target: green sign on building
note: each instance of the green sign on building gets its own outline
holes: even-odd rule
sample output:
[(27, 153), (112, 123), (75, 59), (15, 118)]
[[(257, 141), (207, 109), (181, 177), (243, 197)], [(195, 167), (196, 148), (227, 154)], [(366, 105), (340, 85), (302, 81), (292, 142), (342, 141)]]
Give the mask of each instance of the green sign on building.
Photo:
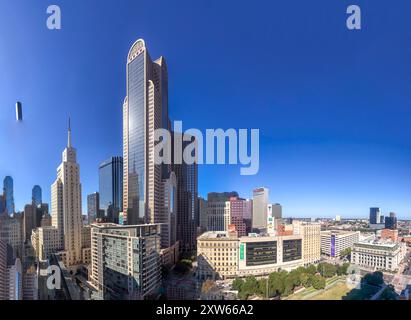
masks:
[(245, 244), (243, 243), (241, 244), (240, 245), (240, 260), (244, 260), (244, 250)]

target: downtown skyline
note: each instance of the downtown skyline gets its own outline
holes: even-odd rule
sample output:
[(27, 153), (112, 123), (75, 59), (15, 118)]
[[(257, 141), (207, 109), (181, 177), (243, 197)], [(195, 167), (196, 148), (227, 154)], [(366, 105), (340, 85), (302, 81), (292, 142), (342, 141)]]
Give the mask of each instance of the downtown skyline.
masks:
[[(61, 9), (68, 12), (60, 34), (53, 34), (42, 26), (36, 27), (28, 12), (24, 13), (39, 42), (33, 45), (34, 57), (28, 57), (26, 53), (18, 53), (16, 59), (11, 56), (27, 39), (17, 30), (13, 40), (15, 50), (5, 49), (6, 41), (0, 41), (0, 51), (7, 53), (0, 57), (1, 68), (4, 72), (0, 80), (0, 103), (2, 111), (0, 115), (0, 146), (2, 150), (10, 150), (7, 157), (0, 157), (0, 178), (10, 174), (14, 180), (14, 197), (17, 211), (31, 201), (31, 188), (37, 184), (42, 187), (44, 202), (50, 203), (50, 189), (61, 148), (65, 145), (66, 123), (70, 114), (82, 175), (83, 214), (86, 214), (86, 195), (98, 190), (98, 165), (109, 157), (122, 155), (122, 105), (125, 74), (124, 59), (130, 46), (137, 37), (145, 38), (154, 56), (164, 54), (169, 64), (170, 108), (174, 119), (183, 121), (185, 128), (260, 128), (260, 173), (253, 177), (240, 176), (238, 166), (199, 166), (199, 194), (204, 197), (210, 192), (236, 190), (242, 197), (251, 198), (254, 187), (267, 186), (270, 190), (270, 201), (282, 203), (285, 216), (331, 217), (335, 216), (367, 218), (369, 206), (381, 207), (384, 214), (394, 210), (400, 219), (411, 218), (411, 203), (408, 196), (411, 188), (410, 151), (405, 118), (411, 113), (405, 109), (411, 100), (404, 87), (409, 75), (404, 74), (390, 86), (399, 62), (388, 64), (384, 79), (373, 79), (375, 70), (371, 71), (379, 61), (353, 54), (348, 48), (333, 61), (323, 54), (316, 58), (317, 49), (310, 47), (309, 55), (293, 66), (295, 55), (280, 66), (280, 62), (293, 49), (307, 45), (307, 38), (315, 33), (310, 30), (303, 32), (294, 26), (292, 31), (298, 44), (283, 40), (277, 52), (274, 44), (263, 44), (266, 33), (252, 42), (261, 63), (269, 57), (268, 51), (276, 53), (278, 60), (268, 65), (270, 77), (264, 78), (262, 67), (247, 64), (245, 54), (235, 58), (236, 66), (230, 60), (234, 52), (241, 49), (239, 36), (234, 34), (219, 61), (211, 55), (215, 50), (208, 47), (200, 57), (205, 66), (194, 63), (200, 52), (200, 42), (184, 43), (193, 34), (186, 32), (174, 44), (165, 42), (166, 33), (155, 29), (149, 30), (133, 22), (100, 30), (109, 6), (101, 5), (101, 17), (79, 35), (80, 51), (74, 52), (76, 33), (84, 27), (86, 13), (74, 22), (73, 14), (77, 6), (65, 4)], [(341, 44), (333, 43), (324, 49), (329, 53), (348, 45), (360, 48), (375, 46), (373, 30), (367, 30), (355, 41), (344, 35)], [(14, 105), (17, 100), (23, 103), (24, 123), (16, 123), (14, 119)], [(384, 51), (378, 55), (386, 64), (394, 58), (405, 59), (401, 54)], [(109, 34), (112, 48), (106, 53), (99, 44), (105, 32)], [(204, 42), (222, 46), (222, 38), (201, 33)], [(332, 71), (342, 75), (342, 80), (330, 80), (327, 74)], [(65, 47), (66, 40), (73, 45), (63, 57), (57, 56)], [(183, 27), (169, 17), (173, 33)], [(313, 70), (308, 63), (314, 63), (320, 71), (311, 79)], [(252, 82), (259, 80), (270, 81), (261, 88)], [(222, 69), (231, 76), (212, 77)], [(71, 62), (60, 72), (54, 73), (66, 60)], [(399, 36), (384, 41), (394, 44), (401, 40)], [(350, 72), (361, 71), (357, 79), (351, 79)], [(22, 67), (17, 65), (17, 59), (27, 58)], [(323, 30), (318, 36), (324, 40), (328, 34)], [(365, 93), (354, 92), (359, 84)], [(11, 17), (1, 24), (5, 23), (17, 23)], [(97, 34), (96, 40), (87, 38), (93, 33)], [(112, 15), (120, 15), (121, 5)], [(374, 96), (385, 87), (385, 94)], [(29, 63), (39, 59), (39, 66)], [(340, 27), (332, 24), (333, 33)], [(252, 28), (248, 32), (253, 35), (257, 30)], [(292, 80), (292, 76), (300, 77), (300, 81)], [(92, 44), (86, 48), (87, 40)], [(319, 87), (310, 88), (311, 83)], [(396, 92), (389, 92), (396, 86)]]

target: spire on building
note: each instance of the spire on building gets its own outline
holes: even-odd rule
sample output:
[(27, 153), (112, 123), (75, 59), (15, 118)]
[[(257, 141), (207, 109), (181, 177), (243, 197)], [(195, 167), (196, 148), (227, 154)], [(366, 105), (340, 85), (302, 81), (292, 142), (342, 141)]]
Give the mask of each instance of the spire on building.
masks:
[(69, 116), (68, 123), (68, 142), (67, 147), (70, 148), (72, 147), (71, 140), (71, 123), (70, 118)]

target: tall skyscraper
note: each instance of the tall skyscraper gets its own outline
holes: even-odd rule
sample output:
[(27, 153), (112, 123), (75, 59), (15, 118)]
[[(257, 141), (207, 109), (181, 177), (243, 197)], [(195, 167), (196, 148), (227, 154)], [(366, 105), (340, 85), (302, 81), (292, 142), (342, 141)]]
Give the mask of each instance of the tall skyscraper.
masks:
[(112, 157), (99, 165), (99, 188), (100, 206), (100, 210), (104, 211), (104, 214), (106, 221), (111, 222), (118, 223), (119, 219), (118, 214), (123, 211), (123, 158), (121, 157)]
[(200, 226), (202, 230), (203, 231), (207, 231), (207, 200), (201, 197), (199, 197), (198, 200), (199, 205), (198, 206), (199, 210), (199, 214)]
[(385, 229), (397, 230), (397, 218), (395, 213), (393, 212), (391, 212), (389, 216), (390, 217), (385, 217)]
[(0, 195), (0, 215), (4, 213), (6, 209), (5, 198), (1, 193)]
[(81, 237), (82, 225), (81, 183), (80, 185), (80, 168), (76, 158), (76, 151), (72, 146), (70, 121), (69, 121), (67, 146), (63, 152), (62, 157), (62, 162), (57, 169), (57, 178), (51, 187), (52, 215), (52, 225), (58, 229), (62, 246), (65, 252), (63, 256), (65, 265), (69, 267), (82, 263)]
[(236, 230), (239, 237), (246, 236), (247, 234), (247, 228), (245, 216), (247, 215), (247, 211), (248, 207), (247, 204), (247, 200), (236, 197), (232, 197), (228, 202), (229, 206), (230, 218), (230, 223), (231, 225), (235, 225)]
[(88, 223), (90, 224), (94, 222), (97, 218), (100, 218), (100, 209), (99, 205), (100, 201), (99, 192), (94, 192), (96, 193), (89, 194), (87, 197), (87, 207)]
[[(197, 168), (196, 164), (188, 166), (182, 165), (176, 169), (172, 163), (156, 164), (154, 159), (155, 133), (156, 129), (165, 129), (170, 132), (170, 122), (168, 112), (168, 75), (167, 66), (163, 57), (152, 62), (144, 41), (140, 39), (133, 44), (128, 55), (127, 64), (127, 94), (123, 106), (123, 212), (120, 220), (124, 220), (127, 225), (135, 225), (143, 223), (162, 224), (161, 237), (161, 245), (162, 249), (173, 246), (175, 239), (180, 240), (184, 232), (176, 230), (177, 225), (186, 227), (186, 221), (181, 217), (192, 216), (195, 224), (197, 201)], [(189, 247), (195, 246), (195, 235), (192, 240), (193, 231), (190, 231)], [(191, 223), (190, 230), (197, 227)]]
[(252, 229), (267, 229), (267, 215), (268, 207), (269, 193), (269, 189), (264, 187), (253, 190), (253, 206)]
[(42, 190), (40, 186), (36, 185), (35, 185), (32, 190), (32, 202), (36, 207), (42, 204)]
[(6, 176), (3, 183), (3, 194), (5, 198), (6, 209), (9, 215), (11, 215), (15, 212), (14, 197), (13, 185), (13, 181), (12, 177), (8, 176)]
[[(180, 251), (189, 252), (196, 248), (197, 228), (199, 226), (198, 205), (198, 168), (197, 163), (189, 164), (184, 162), (181, 164), (176, 164), (173, 166), (177, 179), (177, 239), (180, 243)], [(184, 149), (189, 142), (185, 140), (182, 144)]]
[(0, 301), (2, 300), (6, 300), (8, 297), (8, 288), (7, 269), (7, 249), (8, 247), (7, 242), (0, 239)]
[(154, 164), (154, 131), (159, 128), (169, 129), (168, 106), (168, 82), (167, 67), (163, 56), (156, 61), (152, 61), (143, 39), (139, 39), (132, 46), (127, 57), (127, 94), (123, 106), (123, 156), (124, 160), (123, 211), (127, 224), (131, 225), (146, 222), (154, 223), (161, 222), (162, 208), (160, 191), (163, 177), (162, 170), (164, 166)]
[(371, 208), (370, 209), (369, 223), (371, 224), (380, 224), (381, 222), (381, 212), (380, 208), (376, 207), (373, 207)]
[(229, 202), (231, 198), (238, 198), (239, 196), (237, 192), (223, 192), (219, 193), (214, 192), (208, 193), (207, 204), (207, 231), (227, 231), (228, 227), (231, 223), (230, 210), (230, 202)]

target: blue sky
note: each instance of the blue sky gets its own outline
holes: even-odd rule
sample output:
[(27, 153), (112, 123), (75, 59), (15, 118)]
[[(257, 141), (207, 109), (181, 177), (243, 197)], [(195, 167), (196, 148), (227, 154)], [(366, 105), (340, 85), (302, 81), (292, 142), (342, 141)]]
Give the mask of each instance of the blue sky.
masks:
[[(237, 191), (244, 197), (251, 197), (251, 189), (260, 186), (269, 186), (271, 201), (282, 203), (285, 216), (316, 216), (367, 217), (370, 206), (380, 206), (384, 214), (394, 210), (400, 218), (411, 218), (411, 128), (410, 124), (411, 108), (411, 22), (409, 15), (411, 4), (407, 1), (398, 1), (388, 5), (386, 1), (228, 1), (98, 1), (84, 0), (56, 1), (0, 0), (0, 176), (13, 175), (17, 209), (30, 201), (32, 185), (41, 184), (45, 200), (49, 201), (50, 189), (66, 143), (67, 117), (72, 117), (73, 143), (77, 149), (83, 187), (83, 213), (86, 195), (98, 189), (98, 164), (110, 156), (122, 154), (122, 104), (125, 94), (125, 64), (128, 49), (137, 38), (144, 38), (153, 59), (165, 55), (169, 69), (170, 116), (174, 120), (182, 120), (185, 128), (260, 128), (260, 172), (254, 176), (240, 176), (238, 166), (200, 166), (199, 171), (199, 192), (204, 196), (210, 191)], [(345, 25), (347, 5), (359, 4), (362, 10), (362, 31), (349, 31)], [(46, 9), (49, 4), (59, 4), (62, 11), (62, 30), (52, 32), (46, 28)], [(15, 123), (14, 104), (18, 100), (23, 102), (24, 123)]]

